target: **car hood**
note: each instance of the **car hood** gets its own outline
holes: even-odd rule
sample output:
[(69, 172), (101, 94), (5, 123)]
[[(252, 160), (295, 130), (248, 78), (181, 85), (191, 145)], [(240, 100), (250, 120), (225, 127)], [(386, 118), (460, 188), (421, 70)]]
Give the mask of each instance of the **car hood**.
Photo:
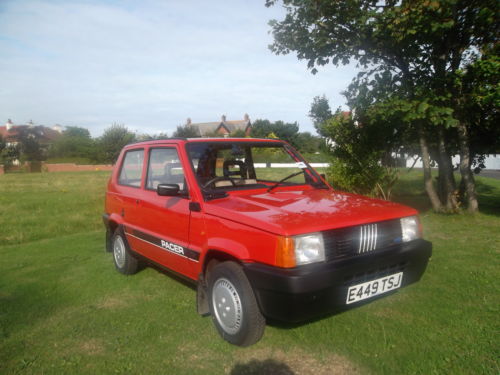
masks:
[(205, 203), (205, 211), (208, 215), (212, 215), (237, 222), (280, 235), (292, 235), (308, 233), (386, 220), (417, 214), (417, 211), (409, 207), (390, 202), (338, 191), (319, 189), (296, 191), (283, 191), (275, 190), (271, 192), (260, 191), (246, 192), (231, 192), (227, 197), (220, 199), (215, 199)]

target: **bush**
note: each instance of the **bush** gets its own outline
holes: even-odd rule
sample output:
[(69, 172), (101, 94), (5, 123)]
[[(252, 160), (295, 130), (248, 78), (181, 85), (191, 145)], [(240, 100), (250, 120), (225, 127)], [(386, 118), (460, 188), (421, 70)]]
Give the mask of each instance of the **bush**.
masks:
[(362, 164), (347, 162), (338, 158), (332, 157), (330, 161), (330, 166), (327, 170), (328, 180), (331, 185), (337, 189), (384, 199), (389, 200), (392, 194), (392, 190), (399, 177), (399, 171), (396, 169), (382, 166), (376, 161), (369, 161), (365, 160)]
[(338, 110), (334, 116), (319, 126), (320, 133), (331, 141), (327, 146), (331, 159), (331, 166), (328, 174), (333, 186), (339, 189), (386, 199), (390, 199), (392, 189), (397, 180), (399, 175), (396, 168), (383, 165), (381, 161), (389, 154), (385, 134), (381, 129), (375, 126), (363, 125), (354, 122), (351, 116)]

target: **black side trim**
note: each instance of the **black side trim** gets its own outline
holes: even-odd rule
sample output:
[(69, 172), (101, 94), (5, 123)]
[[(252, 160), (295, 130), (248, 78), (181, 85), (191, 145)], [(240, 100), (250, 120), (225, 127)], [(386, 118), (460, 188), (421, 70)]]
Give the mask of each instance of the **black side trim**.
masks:
[(195, 261), (198, 261), (200, 257), (200, 253), (196, 251), (182, 246), (169, 241), (143, 232), (126, 226), (124, 226), (125, 233), (132, 236), (161, 248), (161, 249), (177, 255), (182, 256)]

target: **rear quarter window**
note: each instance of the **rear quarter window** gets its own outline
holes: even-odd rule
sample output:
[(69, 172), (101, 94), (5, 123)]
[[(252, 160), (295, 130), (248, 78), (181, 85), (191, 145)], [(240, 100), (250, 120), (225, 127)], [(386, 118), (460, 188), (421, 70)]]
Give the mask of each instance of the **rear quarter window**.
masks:
[(144, 149), (139, 150), (133, 150), (127, 151), (124, 157), (121, 167), (118, 179), (118, 184), (123, 185), (135, 187), (141, 187), (141, 178), (143, 169), (144, 153)]

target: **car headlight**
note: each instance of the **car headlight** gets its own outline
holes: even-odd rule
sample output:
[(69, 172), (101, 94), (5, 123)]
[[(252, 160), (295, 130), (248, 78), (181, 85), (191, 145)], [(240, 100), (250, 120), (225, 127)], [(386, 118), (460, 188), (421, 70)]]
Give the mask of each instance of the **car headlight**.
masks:
[(421, 238), (421, 230), (418, 218), (417, 216), (411, 216), (409, 217), (401, 218), (402, 242), (408, 242), (416, 239)]
[(325, 253), (324, 246), (323, 237), (321, 233), (315, 233), (311, 234), (303, 235), (293, 237), (294, 241), (296, 264), (300, 265), (318, 262), (325, 260)]
[(288, 237), (288, 236), (278, 237), (275, 262), (278, 267), (291, 268), (301, 265), (324, 261), (325, 259), (325, 253), (322, 233), (310, 233), (312, 234), (301, 235)]

